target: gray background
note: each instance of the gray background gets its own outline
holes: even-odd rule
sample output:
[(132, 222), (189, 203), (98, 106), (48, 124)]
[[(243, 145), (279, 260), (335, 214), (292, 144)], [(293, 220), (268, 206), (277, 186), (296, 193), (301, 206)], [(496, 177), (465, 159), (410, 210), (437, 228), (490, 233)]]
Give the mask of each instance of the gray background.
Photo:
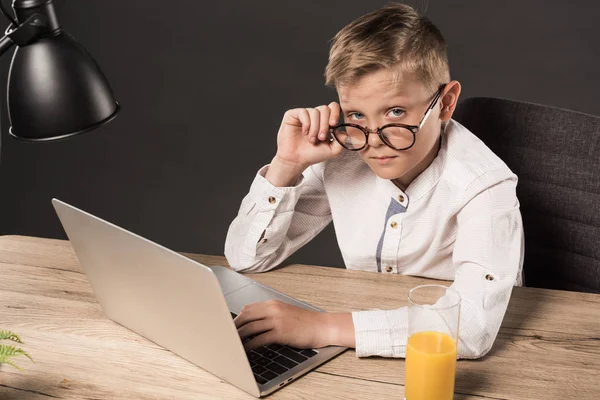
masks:
[[(63, 0), (56, 3), (62, 25), (92, 53), (105, 72), (123, 109), (117, 120), (95, 132), (58, 143), (32, 145), (18, 142), (8, 136), (5, 94), (2, 98), (2, 154), (0, 158), (0, 234), (18, 234), (65, 238), (49, 201), (54, 196), (176, 250), (221, 255), (227, 229), (258, 168), (270, 161), (276, 150), (276, 134), (283, 112), (291, 107), (320, 105), (336, 99), (335, 92), (324, 87), (323, 72), (327, 60), (329, 39), (349, 21), (386, 3), (382, 1), (249, 1), (131, 0)], [(541, 103), (600, 115), (598, 68), (600, 61), (598, 26), (600, 7), (594, 1), (518, 0), (492, 1), (470, 0), (411, 1), (439, 27), (449, 43), (452, 76), (463, 84), (463, 97), (492, 96)], [(323, 265), (344, 266), (331, 227), (292, 257), (292, 261)], [(11, 56), (7, 53), (0, 61), (3, 94)]]

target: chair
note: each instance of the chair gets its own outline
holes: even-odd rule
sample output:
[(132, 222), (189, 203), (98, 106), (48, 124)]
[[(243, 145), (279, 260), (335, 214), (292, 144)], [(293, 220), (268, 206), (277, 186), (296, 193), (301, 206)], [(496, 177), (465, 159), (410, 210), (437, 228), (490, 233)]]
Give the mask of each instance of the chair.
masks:
[(481, 139), (504, 161), (519, 178), (517, 193), (521, 206), (525, 235), (525, 252), (524, 269), (526, 286), (587, 292), (600, 293), (600, 117), (542, 105), (500, 99), (479, 97), (467, 99), (459, 103), (453, 117)]

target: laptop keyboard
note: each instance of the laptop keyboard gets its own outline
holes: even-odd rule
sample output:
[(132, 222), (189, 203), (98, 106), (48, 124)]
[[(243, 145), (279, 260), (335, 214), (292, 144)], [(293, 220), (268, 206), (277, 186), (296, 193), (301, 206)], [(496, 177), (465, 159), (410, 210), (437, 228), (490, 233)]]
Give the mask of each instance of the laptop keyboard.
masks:
[[(247, 352), (247, 355), (256, 380), (260, 384), (265, 384), (270, 381), (301, 363), (318, 354), (315, 350), (309, 349), (299, 349), (283, 345), (273, 344), (271, 345), (263, 346), (251, 351)], [(244, 343), (253, 338), (249, 337), (244, 340)], [(231, 313), (232, 319), (238, 315)]]

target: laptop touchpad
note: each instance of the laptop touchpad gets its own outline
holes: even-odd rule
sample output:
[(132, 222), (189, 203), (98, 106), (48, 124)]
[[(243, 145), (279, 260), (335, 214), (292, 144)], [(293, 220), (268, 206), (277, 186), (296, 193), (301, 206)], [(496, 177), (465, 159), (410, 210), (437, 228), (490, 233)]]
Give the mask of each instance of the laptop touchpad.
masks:
[(231, 311), (239, 313), (245, 305), (254, 303), (267, 301), (273, 299), (278, 300), (304, 308), (315, 310), (319, 310), (304, 303), (284, 295), (278, 292), (263, 286), (254, 281), (252, 284), (244, 287), (226, 296), (226, 300)]
[(220, 266), (211, 266), (210, 268), (212, 269), (218, 280), (221, 287), (222, 291), (225, 296), (237, 290), (254, 282), (255, 281), (241, 274), (224, 267)]

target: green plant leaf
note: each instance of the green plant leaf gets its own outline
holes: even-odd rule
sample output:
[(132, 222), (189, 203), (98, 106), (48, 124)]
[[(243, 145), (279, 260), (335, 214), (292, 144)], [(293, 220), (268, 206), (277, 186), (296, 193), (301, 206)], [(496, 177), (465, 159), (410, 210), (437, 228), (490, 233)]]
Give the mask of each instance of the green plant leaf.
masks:
[(3, 330), (1, 331), (0, 332), (0, 340), (10, 340), (19, 343), (23, 343), (20, 338), (16, 333), (7, 330)]
[[(7, 364), (12, 366), (17, 369), (22, 370), (22, 368), (13, 362), (11, 358), (13, 357), (24, 356), (28, 358), (33, 362), (33, 359), (24, 350), (11, 345), (4, 344), (0, 344), (0, 364)], [(0, 340), (10, 340), (19, 343), (23, 343), (18, 335), (13, 332), (6, 330), (2, 330), (0, 333)]]
[(4, 362), (9, 363), (11, 357), (21, 356), (25, 356), (32, 361), (34, 360), (23, 350), (14, 346), (1, 344), (0, 347), (0, 363)]
[(17, 369), (22, 371), (24, 369), (10, 360), (7, 360), (1, 363), (0, 364), (7, 364), (12, 366)]

